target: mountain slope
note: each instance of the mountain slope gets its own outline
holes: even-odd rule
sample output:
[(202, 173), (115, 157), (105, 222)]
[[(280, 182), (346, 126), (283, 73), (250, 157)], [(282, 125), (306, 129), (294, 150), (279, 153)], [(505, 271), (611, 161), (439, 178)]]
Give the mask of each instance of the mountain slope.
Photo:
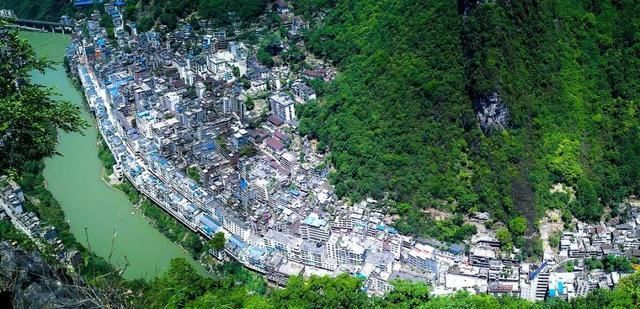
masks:
[(66, 14), (69, 15), (73, 12), (73, 7), (70, 1), (60, 0), (44, 0), (36, 1), (14, 0), (0, 0), (0, 9), (8, 9), (13, 10), (17, 17), (25, 19), (44, 20), (58, 22), (61, 16)]
[[(478, 1), (460, 1), (457, 5), (449, 1), (372, 1), (360, 0), (319, 1), (299, 0), (295, 3), (302, 12), (309, 6), (323, 5), (330, 13), (307, 34), (307, 45), (314, 53), (330, 58), (342, 72), (328, 88), (330, 93), (318, 104), (308, 106), (301, 111), (301, 131), (318, 138), (330, 148), (336, 170), (333, 178), (338, 194), (357, 200), (369, 195), (380, 198), (386, 191), (396, 200), (409, 203), (417, 209), (433, 206), (461, 212), (486, 209), (501, 221), (522, 213), (531, 221), (544, 210), (550, 208), (566, 209), (582, 220), (596, 220), (603, 212), (602, 207), (638, 191), (639, 144), (637, 111), (638, 87), (638, 4), (634, 1)], [(567, 194), (549, 192), (555, 183), (564, 183)], [(576, 199), (569, 197), (574, 190)]]

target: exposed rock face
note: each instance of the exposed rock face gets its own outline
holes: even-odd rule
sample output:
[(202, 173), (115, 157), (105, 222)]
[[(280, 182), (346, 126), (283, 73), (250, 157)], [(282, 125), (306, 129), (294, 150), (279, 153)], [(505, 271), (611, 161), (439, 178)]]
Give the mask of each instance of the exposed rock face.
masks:
[(473, 9), (479, 5), (483, 3), (488, 3), (495, 2), (495, 0), (458, 0), (458, 9), (460, 14), (462, 14), (465, 20), (468, 15), (469, 11)]
[(0, 298), (0, 304), (10, 304), (15, 308), (101, 308), (100, 304), (94, 302), (94, 298), (89, 296), (95, 292), (77, 277), (68, 275), (64, 270), (51, 268), (39, 254), (26, 252), (16, 248), (5, 242), (0, 242)]
[(501, 131), (507, 128), (509, 120), (509, 112), (506, 104), (502, 101), (501, 97), (496, 91), (486, 96), (473, 100), (473, 105), (476, 115), (476, 117), (482, 130), (486, 134), (497, 131)]
[(466, 18), (470, 9), (478, 4), (479, 0), (458, 0), (458, 7), (459, 13), (463, 15)]
[[(506, 129), (509, 122), (509, 112), (507, 106), (503, 101), (499, 93), (499, 85), (497, 77), (493, 81), (494, 87), (487, 89), (477, 89), (471, 86), (467, 90), (469, 95), (472, 100), (473, 108), (480, 126), (484, 134), (489, 134)], [(470, 22), (467, 18), (477, 7), (483, 4), (494, 2), (494, 0), (458, 0), (459, 13), (463, 15), (465, 25)], [(478, 47), (470, 45), (468, 35), (463, 30), (462, 40), (464, 57), (469, 60), (473, 60)], [(467, 74), (475, 74), (473, 70), (467, 69)], [(481, 78), (470, 75), (470, 79)], [(487, 94), (488, 90), (493, 92)], [(487, 81), (482, 82), (487, 83)]]

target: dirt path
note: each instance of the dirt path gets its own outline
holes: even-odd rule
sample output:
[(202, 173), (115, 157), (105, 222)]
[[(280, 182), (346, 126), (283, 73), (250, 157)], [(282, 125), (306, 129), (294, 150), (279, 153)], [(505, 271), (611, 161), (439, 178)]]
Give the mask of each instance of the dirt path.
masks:
[(540, 236), (543, 244), (544, 254), (544, 260), (554, 259), (558, 259), (556, 252), (558, 248), (552, 248), (549, 243), (549, 237), (554, 231), (563, 231), (563, 224), (560, 218), (560, 210), (548, 210), (545, 215), (545, 216), (540, 222), (539, 228)]

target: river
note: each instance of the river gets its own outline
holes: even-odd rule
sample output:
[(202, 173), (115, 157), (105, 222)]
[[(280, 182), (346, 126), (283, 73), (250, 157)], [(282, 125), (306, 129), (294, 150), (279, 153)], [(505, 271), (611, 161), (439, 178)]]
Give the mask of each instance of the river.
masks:
[(60, 34), (29, 32), (21, 32), (20, 36), (28, 41), (38, 54), (57, 63), (43, 74), (37, 72), (32, 75), (34, 82), (56, 88), (63, 98), (81, 107), (82, 117), (92, 125), (81, 134), (67, 134), (59, 131), (59, 143), (56, 149), (61, 155), (50, 158), (45, 161), (44, 177), (51, 192), (61, 205), (75, 237), (87, 247), (87, 233), (90, 247), (95, 253), (105, 258), (110, 255), (113, 241), (113, 252), (111, 261), (114, 265), (123, 266), (126, 259), (130, 263), (123, 276), (127, 279), (143, 278), (150, 279), (167, 268), (171, 259), (177, 257), (186, 257), (202, 273), (204, 269), (183, 250), (165, 237), (150, 224), (138, 211), (134, 211), (132, 204), (123, 193), (106, 185), (101, 178), (102, 165), (98, 158), (96, 143), (98, 133), (93, 119), (83, 105), (81, 96), (65, 73), (62, 62), (65, 50), (70, 41), (69, 36)]

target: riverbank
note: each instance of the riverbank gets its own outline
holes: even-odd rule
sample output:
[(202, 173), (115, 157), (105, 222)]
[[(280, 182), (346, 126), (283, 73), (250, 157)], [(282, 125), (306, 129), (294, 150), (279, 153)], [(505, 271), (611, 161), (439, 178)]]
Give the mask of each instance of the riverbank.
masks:
[[(126, 268), (126, 263), (115, 267), (107, 262), (104, 258), (97, 255), (81, 243), (71, 231), (68, 223), (65, 218), (65, 213), (58, 201), (47, 188), (47, 183), (43, 175), (45, 167), (44, 160), (25, 162), (18, 172), (17, 181), (22, 188), (26, 198), (24, 205), (25, 210), (33, 212), (38, 216), (43, 223), (52, 225), (57, 230), (58, 238), (69, 251), (74, 249), (81, 253), (84, 261), (77, 271), (88, 278), (102, 277), (106, 275), (119, 275), (119, 270)], [(38, 55), (52, 61), (52, 68), (45, 70), (49, 72), (55, 71), (55, 67), (60, 66), (62, 61), (52, 56), (52, 51), (46, 47), (57, 41), (61, 41), (66, 45), (70, 41), (68, 36), (31, 32), (20, 32), (20, 37), (27, 40), (31, 44), (34, 37), (46, 38), (32, 46)], [(16, 241), (27, 249), (33, 247), (31, 243), (18, 236), (10, 229), (5, 227), (2, 234), (9, 239)], [(34, 82), (39, 83), (39, 77), (44, 75), (33, 73)], [(52, 134), (58, 134), (55, 130)], [(48, 87), (53, 85), (44, 84)], [(58, 87), (53, 88), (60, 91)]]
[(161, 207), (138, 191), (126, 178), (121, 184), (113, 187), (125, 193), (131, 202), (138, 207), (142, 215), (150, 221), (154, 227), (170, 240), (179, 246), (188, 253), (196, 260), (200, 261), (204, 253), (208, 251), (209, 246), (201, 238), (161, 209)]
[(26, 211), (35, 212), (42, 222), (53, 226), (56, 228), (59, 238), (67, 249), (76, 249), (82, 254), (84, 262), (79, 270), (82, 275), (90, 278), (108, 275), (117, 275), (128, 266), (127, 263), (115, 266), (90, 250), (90, 246), (86, 247), (77, 240), (65, 218), (65, 214), (60, 204), (46, 187), (46, 183), (43, 174), (45, 167), (44, 161), (29, 161), (24, 164), (20, 173), (19, 183), (26, 197), (24, 205)]
[[(113, 168), (116, 163), (115, 158), (106, 144), (102, 137), (99, 134), (97, 140), (98, 158), (102, 165), (101, 178), (108, 186), (125, 194), (134, 207), (139, 210), (143, 217), (149, 221), (157, 230), (187, 253), (197, 261), (203, 259), (203, 254), (208, 251), (209, 246), (203, 239), (176, 220), (170, 215), (163, 211), (160, 206), (145, 196), (137, 189), (125, 178), (117, 184), (112, 180)], [(72, 75), (67, 61), (64, 62), (68, 78), (72, 80), (74, 85), (79, 92), (82, 93), (84, 105), (88, 108), (88, 105), (81, 84), (76, 77)]]
[(45, 160), (42, 175), (48, 190), (59, 206), (62, 219), (69, 227), (69, 232), (82, 245), (104, 259), (108, 259), (115, 265), (128, 265), (122, 276), (126, 279), (151, 279), (167, 269), (172, 258), (184, 257), (203, 274), (205, 270), (179, 247), (159, 233), (144, 217), (131, 214), (133, 206), (121, 192), (106, 185), (101, 178), (102, 167), (98, 157), (96, 142), (98, 134), (92, 117), (87, 111), (83, 98), (66, 74), (63, 61), (65, 50), (70, 41), (70, 37), (59, 34), (25, 32), (20, 34), (22, 38), (27, 39), (39, 56), (44, 56), (55, 61), (54, 66), (43, 74), (33, 73), (33, 82), (54, 88), (61, 94), (60, 98), (71, 102), (80, 108), (82, 117), (93, 126), (83, 130), (83, 134), (74, 134), (58, 133), (59, 142), (55, 149), (60, 155)]

